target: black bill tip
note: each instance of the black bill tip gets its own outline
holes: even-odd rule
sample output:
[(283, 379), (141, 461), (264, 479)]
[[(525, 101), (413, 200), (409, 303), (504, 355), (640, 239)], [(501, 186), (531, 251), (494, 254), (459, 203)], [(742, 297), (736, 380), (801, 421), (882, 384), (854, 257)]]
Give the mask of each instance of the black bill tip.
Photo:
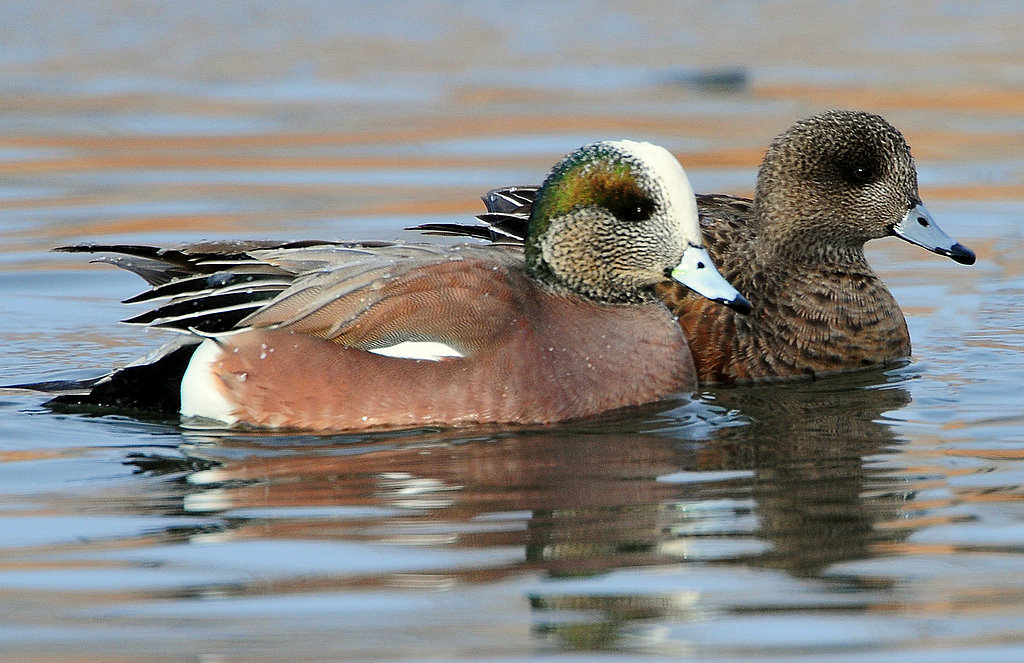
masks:
[(752, 309), (750, 302), (743, 296), (741, 294), (737, 294), (732, 300), (724, 301), (726, 300), (718, 300), (728, 307), (744, 315), (748, 315)]
[(976, 260), (976, 256), (974, 252), (963, 245), (959, 243), (954, 243), (945, 253), (948, 257), (961, 264), (970, 265), (974, 264)]

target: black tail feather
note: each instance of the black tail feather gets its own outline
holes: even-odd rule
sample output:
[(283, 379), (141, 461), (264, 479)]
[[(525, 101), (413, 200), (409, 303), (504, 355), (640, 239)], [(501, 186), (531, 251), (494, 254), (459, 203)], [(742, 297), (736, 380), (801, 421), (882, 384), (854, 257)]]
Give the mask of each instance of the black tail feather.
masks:
[(514, 186), (491, 190), (481, 198), (488, 212), (476, 215), (483, 225), (474, 225), (454, 223), (433, 223), (412, 227), (407, 229), (437, 235), (470, 237), (503, 244), (520, 244), (525, 241), (531, 212), (538, 188), (534, 186)]
[[(181, 380), (199, 340), (190, 339), (165, 346), (165, 352), (155, 356), (145, 363), (129, 365), (101, 378), (80, 382), (78, 386), (89, 389), (84, 393), (62, 393), (47, 402), (47, 406), (63, 411), (93, 411), (112, 409), (119, 411), (129, 410), (166, 415), (176, 415), (180, 409), (180, 388)], [(47, 389), (35, 389), (39, 391), (54, 392)]]

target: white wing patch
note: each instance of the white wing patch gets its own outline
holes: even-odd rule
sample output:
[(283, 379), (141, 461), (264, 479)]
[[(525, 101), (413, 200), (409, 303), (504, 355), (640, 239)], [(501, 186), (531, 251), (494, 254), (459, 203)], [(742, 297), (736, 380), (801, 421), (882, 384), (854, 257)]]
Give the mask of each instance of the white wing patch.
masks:
[(404, 341), (392, 346), (367, 350), (376, 354), (398, 358), (438, 361), (444, 358), (463, 358), (465, 355), (457, 350), (441, 342), (429, 341)]

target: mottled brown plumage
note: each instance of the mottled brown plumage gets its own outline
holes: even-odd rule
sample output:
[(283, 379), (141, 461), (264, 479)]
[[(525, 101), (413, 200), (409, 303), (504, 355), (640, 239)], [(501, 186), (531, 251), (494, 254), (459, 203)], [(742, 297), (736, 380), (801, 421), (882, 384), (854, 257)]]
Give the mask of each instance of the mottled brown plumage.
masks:
[(752, 302), (751, 314), (744, 316), (667, 283), (657, 288), (662, 300), (676, 313), (689, 341), (701, 382), (731, 382), (784, 378), (803, 375), (819, 375), (882, 364), (910, 355), (911, 345), (906, 323), (896, 300), (866, 262), (862, 250), (837, 251), (831, 260), (793, 265), (774, 261), (765, 266), (757, 260), (757, 236), (751, 201), (727, 196), (698, 196), (706, 247), (726, 277)]
[[(898, 303), (867, 262), (862, 248), (866, 241), (894, 234), (894, 227), (920, 206), (914, 162), (903, 136), (879, 116), (860, 112), (832, 111), (799, 122), (773, 141), (759, 171), (754, 201), (717, 194), (698, 196), (702, 231), (709, 252), (722, 272), (752, 303), (752, 313), (743, 317), (667, 283), (658, 292), (677, 316), (689, 340), (701, 382), (734, 382), (826, 374), (888, 363), (910, 355), (911, 345), (906, 323)], [(957, 244), (933, 248), (964, 262), (973, 262), (973, 254)]]

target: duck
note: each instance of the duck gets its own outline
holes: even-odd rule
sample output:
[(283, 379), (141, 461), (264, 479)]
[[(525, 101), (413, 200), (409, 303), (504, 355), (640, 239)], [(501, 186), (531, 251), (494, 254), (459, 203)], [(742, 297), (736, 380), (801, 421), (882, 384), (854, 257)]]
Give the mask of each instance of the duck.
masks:
[[(744, 316), (727, 307), (708, 305), (689, 290), (667, 282), (655, 287), (661, 300), (675, 313), (688, 341), (701, 384), (730, 384), (809, 378), (893, 364), (911, 357), (911, 340), (901, 307), (865, 258), (864, 245), (870, 240), (894, 236), (965, 265), (975, 263), (975, 254), (940, 229), (920, 198), (914, 158), (903, 135), (880, 115), (854, 110), (829, 110), (797, 122), (771, 141), (758, 171), (753, 199), (721, 194), (697, 194), (701, 231), (709, 253), (722, 275), (750, 300), (753, 309)], [(535, 204), (536, 186), (515, 186), (492, 190), (483, 198), (488, 210), (477, 225), (428, 224), (415, 228), (423, 232), (472, 236), (512, 247), (522, 241), (524, 216)]]
[(181, 332), (180, 336), (148, 357), (100, 377), (60, 388), (54, 406), (110, 408), (177, 413), (186, 426), (316, 431), (363, 431), (490, 424), (541, 425), (582, 418), (695, 391), (696, 373), (682, 328), (654, 290), (667, 278), (741, 312), (751, 304), (719, 274), (702, 243), (694, 193), (681, 164), (665, 149), (649, 143), (624, 140), (596, 142), (579, 148), (560, 161), (536, 190), (521, 247), (479, 243), (272, 241), (200, 242), (170, 248), (125, 244), (59, 246), (58, 251), (89, 254), (141, 276), (151, 288), (125, 302), (151, 306), (125, 322)]

